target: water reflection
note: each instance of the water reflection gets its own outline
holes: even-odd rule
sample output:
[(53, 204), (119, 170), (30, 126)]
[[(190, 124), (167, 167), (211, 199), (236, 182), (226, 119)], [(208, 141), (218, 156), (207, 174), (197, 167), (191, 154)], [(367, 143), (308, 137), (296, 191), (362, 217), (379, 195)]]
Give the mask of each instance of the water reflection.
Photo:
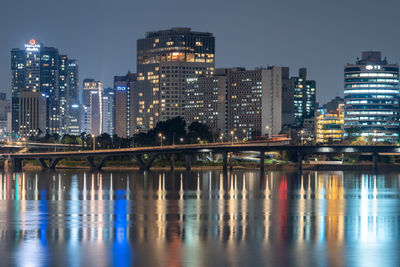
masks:
[(0, 173), (0, 255), (4, 265), (24, 265), (119, 266), (139, 265), (154, 266), (265, 265), (328, 266), (358, 265), (373, 266), (380, 264), (398, 265), (400, 261), (398, 254), (400, 237), (400, 207), (399, 198), (400, 174), (371, 175), (358, 173), (326, 172), (293, 173), (269, 172), (262, 176), (256, 171), (225, 173), (217, 171), (200, 172), (156, 172), (141, 174), (134, 172), (115, 172), (93, 173), (88, 172)]

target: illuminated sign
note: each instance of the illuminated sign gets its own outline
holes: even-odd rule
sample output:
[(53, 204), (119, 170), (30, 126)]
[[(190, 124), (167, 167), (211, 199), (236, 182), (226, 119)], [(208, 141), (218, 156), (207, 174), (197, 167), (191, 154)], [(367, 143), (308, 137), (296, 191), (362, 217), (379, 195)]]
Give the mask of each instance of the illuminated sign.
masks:
[(35, 52), (39, 51), (40, 47), (41, 47), (40, 44), (37, 43), (35, 39), (31, 39), (26, 45), (25, 43), (25, 50), (27, 51), (31, 51)]
[(117, 91), (126, 91), (126, 86), (117, 86)]
[(367, 65), (366, 68), (368, 70), (372, 70), (372, 69), (376, 70), (380, 70), (381, 68), (381, 66), (377, 65)]
[(79, 108), (79, 105), (78, 104), (74, 104), (73, 103), (72, 108)]

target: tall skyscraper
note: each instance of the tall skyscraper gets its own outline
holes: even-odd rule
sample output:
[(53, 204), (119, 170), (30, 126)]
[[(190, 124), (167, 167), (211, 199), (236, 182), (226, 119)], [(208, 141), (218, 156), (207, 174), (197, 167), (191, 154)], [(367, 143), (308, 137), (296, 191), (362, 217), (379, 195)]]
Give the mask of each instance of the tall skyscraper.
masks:
[(102, 97), (102, 121), (103, 119), (102, 126), (102, 133), (106, 133), (112, 136), (114, 133), (114, 116), (115, 118), (114, 111), (114, 102), (115, 96), (114, 89), (112, 88), (106, 88), (103, 90)]
[(83, 123), (82, 127), (84, 132), (97, 136), (101, 134), (102, 130), (102, 98), (103, 86), (102, 82), (91, 79), (85, 79), (83, 82), (83, 93), (82, 98), (83, 112), (82, 119), (83, 117), (82, 123)]
[(296, 125), (302, 127), (303, 125), (303, 120), (306, 118), (314, 118), (314, 116), (316, 105), (316, 82), (313, 80), (307, 80), (307, 68), (300, 68), (298, 77), (292, 77), (292, 84), (294, 95), (294, 110)]
[(137, 129), (137, 123), (141, 121), (142, 117), (138, 116), (138, 100), (137, 79), (137, 75), (129, 72), (124, 76), (115, 76), (114, 79), (115, 105), (114, 117), (115, 119), (115, 134), (122, 138), (132, 137), (135, 133)]
[(74, 135), (79, 135), (81, 132), (81, 109), (79, 89), (79, 68), (76, 60), (72, 59), (68, 59), (68, 85), (66, 93), (66, 133)]
[(67, 108), (66, 92), (68, 89), (68, 58), (64, 55), (59, 55), (58, 49), (51, 47), (45, 47), (35, 39), (31, 39), (28, 43), (26, 43), (24, 49), (14, 48), (11, 52), (12, 93), (12, 129), (14, 133), (18, 132), (21, 127), (19, 117), (25, 117), (26, 114), (20, 114), (20, 92), (40, 92), (46, 99), (45, 104), (45, 115), (41, 118), (45, 123), (44, 133), (65, 133), (67, 124), (65, 119)]
[(201, 32), (194, 32), (189, 28), (173, 28), (167, 30), (148, 32), (145, 38), (137, 40), (137, 49), (138, 95), (139, 99), (137, 127), (141, 130), (146, 130), (154, 127), (158, 121), (172, 118), (178, 116), (184, 116), (185, 94), (185, 89), (184, 89), (186, 78), (195, 77), (201, 75), (207, 76), (214, 74), (215, 38), (211, 33)]
[(370, 137), (377, 141), (396, 142), (399, 140), (399, 66), (396, 64), (389, 64), (386, 59), (381, 59), (381, 52), (371, 51), (366, 52), (362, 52), (362, 58), (357, 60), (355, 64), (347, 64), (344, 68), (344, 101), (345, 105), (344, 126), (347, 133), (351, 127), (361, 129), (361, 136)]

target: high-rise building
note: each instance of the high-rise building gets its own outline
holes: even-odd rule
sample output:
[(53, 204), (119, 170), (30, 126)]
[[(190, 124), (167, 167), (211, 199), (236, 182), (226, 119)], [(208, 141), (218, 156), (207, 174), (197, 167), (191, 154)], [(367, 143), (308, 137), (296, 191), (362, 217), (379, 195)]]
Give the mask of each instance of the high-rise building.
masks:
[(68, 85), (66, 93), (66, 133), (74, 135), (79, 135), (81, 132), (81, 109), (79, 89), (79, 68), (76, 60), (70, 59), (68, 61)]
[(172, 118), (178, 116), (184, 116), (185, 94), (185, 90), (186, 78), (211, 75), (214, 73), (215, 59), (215, 38), (211, 33), (201, 32), (194, 32), (189, 28), (173, 28), (167, 30), (148, 32), (145, 38), (137, 40), (138, 104), (139, 102), (138, 110), (137, 127), (141, 130), (147, 130), (154, 127), (158, 121)]
[(115, 134), (120, 137), (126, 138), (131, 137), (135, 134), (137, 130), (137, 126), (138, 122), (141, 122), (142, 117), (138, 116), (138, 101), (137, 78), (137, 74), (132, 73), (128, 72), (126, 76), (115, 76), (114, 79), (115, 105), (114, 117), (115, 119)]
[(228, 77), (225, 75), (218, 75), (210, 77), (202, 77), (188, 78), (186, 88), (186, 96), (184, 117), (187, 124), (197, 121), (206, 124), (210, 127), (214, 134), (227, 134), (227, 103), (226, 98), (228, 83)]
[(346, 132), (353, 128), (357, 128), (361, 131), (361, 136), (370, 137), (380, 142), (397, 142), (399, 139), (399, 66), (396, 64), (389, 64), (386, 59), (381, 59), (381, 52), (371, 51), (366, 52), (362, 52), (362, 58), (357, 60), (355, 64), (347, 64), (344, 68), (344, 96), (345, 106), (344, 125)]
[(106, 88), (103, 90), (102, 97), (102, 121), (103, 119), (102, 126), (102, 133), (106, 133), (112, 136), (114, 133), (114, 100), (115, 96), (114, 89), (112, 88)]
[(298, 77), (292, 77), (292, 84), (294, 96), (294, 110), (296, 125), (302, 127), (303, 125), (303, 120), (306, 118), (314, 118), (314, 116), (316, 105), (316, 82), (313, 80), (307, 80), (307, 68), (300, 68)]
[(82, 113), (83, 111), (82, 118), (83, 118), (82, 123), (83, 123), (82, 128), (85, 133), (97, 136), (101, 134), (102, 130), (102, 98), (103, 86), (102, 82), (91, 79), (85, 79), (83, 82), (83, 87), (82, 104), (83, 108)]
[(262, 134), (275, 135), (280, 133), (283, 125), (292, 125), (294, 122), (293, 99), (293, 91), (291, 85), (291, 81), (289, 78), (289, 67), (270, 66), (265, 70), (266, 74), (265, 89), (262, 90), (262, 118), (261, 116), (262, 123), (261, 132)]
[(11, 52), (12, 93), (12, 129), (14, 133), (18, 132), (21, 127), (19, 118), (25, 118), (25, 114), (20, 114), (19, 100), (20, 92), (39, 92), (46, 98), (45, 107), (46, 109), (42, 119), (45, 123), (45, 127), (44, 132), (51, 134), (54, 133), (65, 133), (67, 124), (66, 119), (67, 102), (66, 95), (68, 88), (68, 58), (64, 55), (59, 55), (58, 49), (51, 47), (45, 47), (35, 39), (31, 39), (23, 49), (14, 48)]
[(229, 134), (236, 136), (241, 139), (245, 138), (249, 138), (255, 135), (260, 136), (263, 127), (262, 122), (262, 98), (263, 90), (265, 91), (267, 87), (267, 70), (263, 68), (252, 70), (247, 70), (243, 68), (233, 68), (229, 69), (218, 69), (216, 73), (221, 74), (225, 72), (228, 78), (227, 101), (227, 116), (228, 120), (227, 125)]

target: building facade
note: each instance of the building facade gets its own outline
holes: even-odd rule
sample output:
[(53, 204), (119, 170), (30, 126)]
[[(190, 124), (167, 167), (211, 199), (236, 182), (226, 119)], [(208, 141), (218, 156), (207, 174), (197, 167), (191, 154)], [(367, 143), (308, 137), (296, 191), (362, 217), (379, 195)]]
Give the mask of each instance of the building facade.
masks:
[(137, 123), (142, 121), (138, 117), (138, 99), (137, 78), (137, 74), (131, 73), (128, 72), (126, 76), (115, 76), (114, 79), (115, 103), (115, 134), (120, 137), (126, 138), (131, 137), (138, 131)]
[(226, 97), (228, 86), (228, 77), (224, 74), (222, 75), (218, 75), (211, 77), (203, 77), (187, 78), (185, 110), (184, 113), (184, 118), (187, 124), (197, 121), (208, 125), (214, 134), (225, 135), (227, 134), (227, 97)]
[(301, 127), (305, 126), (303, 124), (305, 118), (314, 118), (316, 105), (316, 82), (313, 80), (307, 80), (307, 68), (300, 68), (298, 77), (291, 77), (294, 97), (294, 110), (296, 125)]
[(167, 30), (148, 32), (144, 38), (137, 41), (138, 101), (138, 110), (137, 127), (141, 130), (147, 130), (153, 128), (158, 121), (172, 118), (178, 116), (184, 116), (185, 94), (185, 90), (186, 78), (211, 75), (214, 73), (215, 59), (215, 38), (211, 33), (201, 32), (195, 32), (188, 28), (173, 28)]
[(317, 114), (316, 119), (316, 143), (328, 143), (341, 142), (344, 137), (344, 105), (340, 103), (338, 107), (335, 111), (327, 112), (323, 110)]
[(45, 117), (46, 113), (46, 103), (47, 99), (44, 93), (37, 92), (33, 92), (29, 90), (24, 90), (20, 92), (19, 101), (20, 112), (19, 113), (19, 128), (18, 133), (23, 137), (28, 137), (32, 135), (36, 135), (42, 132), (46, 129), (46, 122), (43, 118)]
[(379, 142), (388, 142), (393, 143), (399, 141), (399, 66), (396, 64), (389, 64), (387, 60), (381, 58), (381, 52), (371, 51), (366, 52), (362, 52), (362, 58), (357, 60), (355, 64), (347, 64), (344, 68), (344, 125), (346, 132), (351, 128), (356, 128), (360, 130), (361, 136), (368, 138), (373, 138)]
[(102, 107), (102, 101), (103, 83), (99, 81), (92, 79), (86, 79), (83, 81), (82, 102), (82, 127), (83, 131), (89, 134), (97, 136), (102, 133), (102, 124), (103, 120)]
[(115, 96), (113, 88), (106, 88), (103, 90), (102, 97), (102, 121), (103, 119), (102, 126), (102, 133), (106, 133), (112, 136), (114, 133), (114, 100)]
[(280, 133), (284, 125), (292, 125), (294, 122), (293, 97), (293, 93), (289, 76), (289, 67), (271, 66), (266, 69), (266, 83), (265, 90), (262, 91), (262, 114), (261, 119), (262, 121), (261, 134), (275, 135)]
[(82, 106), (80, 102), (79, 79), (79, 67), (77, 61), (78, 60), (70, 59), (68, 61), (68, 85), (66, 93), (66, 130), (67, 134), (76, 135), (80, 135), (81, 131), (81, 108)]

